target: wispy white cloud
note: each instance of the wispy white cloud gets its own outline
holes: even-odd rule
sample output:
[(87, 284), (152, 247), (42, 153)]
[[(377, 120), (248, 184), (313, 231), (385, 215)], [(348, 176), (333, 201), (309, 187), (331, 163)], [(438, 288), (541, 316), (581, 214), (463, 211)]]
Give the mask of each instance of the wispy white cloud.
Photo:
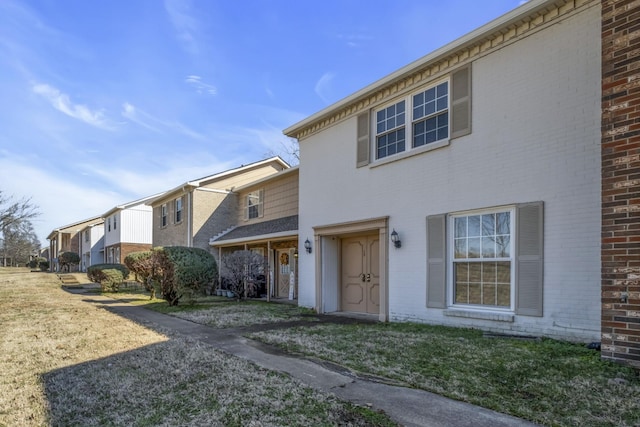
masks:
[(326, 103), (328, 104), (332, 101), (329, 93), (331, 89), (331, 83), (335, 77), (335, 73), (328, 72), (323, 74), (317, 82), (314, 89), (316, 94)]
[(57, 110), (71, 117), (84, 122), (92, 126), (108, 130), (114, 130), (114, 125), (107, 119), (102, 111), (97, 110), (93, 111), (85, 105), (81, 104), (74, 104), (70, 99), (69, 95), (61, 92), (56, 88), (46, 84), (34, 84), (32, 87), (33, 92), (47, 100)]
[(123, 110), (121, 114), (127, 119), (145, 128), (154, 132), (161, 133), (160, 129), (159, 129), (150, 123), (154, 122), (158, 123), (159, 121), (153, 117), (143, 111), (139, 110), (134, 106), (126, 101), (122, 106)]
[(213, 85), (204, 82), (200, 76), (194, 75), (189, 75), (185, 80), (188, 84), (194, 88), (198, 94), (203, 94), (215, 96), (217, 93), (217, 88)]
[(192, 11), (192, 3), (188, 0), (165, 0), (164, 5), (167, 13), (172, 24), (176, 31), (178, 39), (182, 42), (186, 50), (192, 54), (198, 54), (199, 50), (196, 35), (199, 30), (199, 24)]
[(145, 128), (154, 132), (164, 134), (170, 131), (176, 132), (197, 140), (201, 140), (205, 139), (205, 136), (179, 122), (173, 121), (166, 121), (158, 118), (144, 111), (125, 101), (122, 106), (123, 109), (121, 113), (123, 117)]

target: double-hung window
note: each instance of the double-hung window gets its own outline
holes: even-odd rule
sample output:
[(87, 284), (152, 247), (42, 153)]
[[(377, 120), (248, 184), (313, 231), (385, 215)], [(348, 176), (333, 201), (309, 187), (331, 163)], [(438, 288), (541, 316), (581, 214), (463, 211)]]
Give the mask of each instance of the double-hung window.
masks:
[(168, 220), (167, 219), (168, 214), (167, 210), (167, 206), (166, 204), (162, 204), (161, 207), (161, 227), (166, 227), (167, 225)]
[(174, 204), (175, 218), (175, 222), (176, 224), (181, 222), (182, 220), (182, 207), (183, 209), (182, 202), (182, 197), (175, 199)]
[(246, 197), (245, 216), (246, 219), (251, 219), (255, 218), (262, 217), (263, 213), (263, 190), (258, 190), (248, 193)]
[(453, 254), (452, 259), (452, 289), (453, 304), (512, 309), (513, 255), (512, 243), (513, 209), (451, 216), (451, 234)]
[[(377, 160), (423, 146), (431, 143), (449, 138), (449, 82), (445, 81), (416, 93), (391, 105), (385, 107), (375, 112), (376, 154)], [(406, 105), (411, 106), (407, 115)], [(411, 141), (407, 149), (407, 140)], [(407, 122), (411, 123), (409, 128)]]
[(113, 229), (116, 230), (117, 228), (117, 219), (116, 215), (114, 215), (113, 220)]
[(417, 154), (447, 145), (449, 140), (471, 134), (471, 63), (454, 71), (442, 78), (374, 109), (363, 112), (357, 116), (357, 144), (356, 167), (362, 167), (374, 162), (405, 153), (406, 155)]
[(507, 207), (500, 207), (471, 211), (427, 216), (427, 308), (453, 308), (450, 314), (455, 315), (468, 308), (477, 313), (482, 309), (486, 311), (508, 311), (518, 315), (543, 316), (543, 253), (544, 245), (543, 202), (530, 202)]
[(107, 231), (110, 232), (111, 230), (111, 217), (108, 217), (107, 222)]

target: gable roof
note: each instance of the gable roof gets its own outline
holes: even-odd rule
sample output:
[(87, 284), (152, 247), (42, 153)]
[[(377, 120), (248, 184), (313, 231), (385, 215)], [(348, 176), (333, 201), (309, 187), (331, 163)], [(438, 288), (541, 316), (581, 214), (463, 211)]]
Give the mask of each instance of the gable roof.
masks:
[(396, 96), (411, 88), (421, 85), (440, 76), (456, 67), (467, 63), (488, 51), (501, 47), (518, 39), (525, 34), (541, 28), (558, 17), (589, 4), (597, 6), (601, 3), (593, 0), (530, 0), (522, 5), (415, 61), (287, 128), (282, 133), (300, 140), (326, 127)]
[(181, 192), (186, 188), (193, 189), (230, 176), (244, 172), (248, 170), (274, 162), (280, 165), (285, 169), (289, 169), (291, 166), (278, 156), (274, 156), (269, 158), (231, 169), (218, 173), (186, 182), (151, 199), (146, 202), (147, 205), (152, 205), (160, 201), (168, 198), (177, 193)]
[(47, 237), (48, 240), (50, 240), (57, 234), (61, 232), (71, 232), (81, 230), (77, 227), (82, 226), (83, 229), (87, 225), (95, 223), (102, 221), (102, 216), (97, 216), (93, 217), (83, 220), (79, 221), (63, 226), (53, 229)]

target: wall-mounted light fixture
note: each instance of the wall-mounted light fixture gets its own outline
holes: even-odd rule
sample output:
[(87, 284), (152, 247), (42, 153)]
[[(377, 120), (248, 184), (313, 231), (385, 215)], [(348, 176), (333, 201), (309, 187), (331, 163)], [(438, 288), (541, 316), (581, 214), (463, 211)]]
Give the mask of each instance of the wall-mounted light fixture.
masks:
[(397, 232), (396, 232), (394, 228), (390, 236), (391, 240), (396, 248), (400, 248), (401, 246), (401, 241)]
[(308, 254), (312, 252), (311, 241), (310, 243), (309, 239), (306, 239), (304, 243), (304, 246)]

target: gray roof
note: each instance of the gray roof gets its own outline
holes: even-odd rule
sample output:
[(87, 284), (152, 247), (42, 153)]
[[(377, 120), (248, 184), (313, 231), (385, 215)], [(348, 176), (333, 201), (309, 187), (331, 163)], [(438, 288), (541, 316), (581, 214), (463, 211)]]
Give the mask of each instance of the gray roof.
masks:
[(247, 239), (252, 237), (263, 236), (279, 233), (288, 232), (297, 233), (298, 227), (298, 215), (292, 215), (294, 216), (285, 217), (273, 220), (256, 223), (234, 228), (229, 232), (212, 241), (215, 242), (221, 242), (230, 240)]

